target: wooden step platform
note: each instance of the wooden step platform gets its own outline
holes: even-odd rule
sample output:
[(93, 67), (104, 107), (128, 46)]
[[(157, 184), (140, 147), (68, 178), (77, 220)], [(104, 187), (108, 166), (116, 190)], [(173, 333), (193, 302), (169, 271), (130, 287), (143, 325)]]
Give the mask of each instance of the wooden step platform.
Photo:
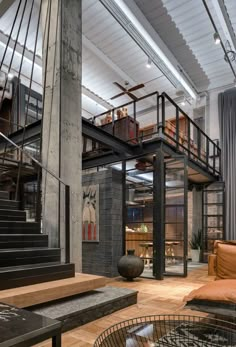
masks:
[(51, 301), (71, 296), (82, 293), (88, 292), (95, 289), (105, 286), (107, 281), (105, 277), (85, 274), (76, 274), (75, 277), (66, 279), (32, 285), (11, 289), (4, 290), (0, 291), (0, 302), (10, 304), (22, 308), (32, 306)]

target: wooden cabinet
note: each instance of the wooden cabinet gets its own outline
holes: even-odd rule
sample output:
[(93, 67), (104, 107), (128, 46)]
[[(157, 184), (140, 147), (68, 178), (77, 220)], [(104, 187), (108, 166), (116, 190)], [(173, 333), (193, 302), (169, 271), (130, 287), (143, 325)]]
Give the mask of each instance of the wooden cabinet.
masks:
[(122, 118), (114, 121), (114, 133), (113, 130), (113, 126), (112, 122), (109, 123), (101, 126), (102, 129), (109, 133), (114, 135), (114, 136), (118, 137), (123, 140), (126, 141), (132, 140), (132, 142), (136, 143), (137, 141), (135, 138), (138, 136), (139, 132), (139, 123), (129, 116)]

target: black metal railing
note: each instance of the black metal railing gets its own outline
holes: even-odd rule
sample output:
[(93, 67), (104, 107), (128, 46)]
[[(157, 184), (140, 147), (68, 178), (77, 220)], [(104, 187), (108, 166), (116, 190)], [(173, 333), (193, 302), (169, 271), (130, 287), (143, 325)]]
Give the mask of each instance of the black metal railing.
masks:
[[(28, 216), (28, 221), (32, 221), (32, 217), (36, 222), (40, 222), (42, 217), (42, 200), (41, 196), (42, 188), (41, 190), (42, 182), (42, 173), (49, 174), (55, 181), (58, 186), (59, 193), (62, 185), (64, 188), (64, 217), (65, 215), (64, 223), (65, 245), (65, 262), (70, 263), (70, 186), (66, 184), (63, 180), (46, 167), (21, 146), (19, 146), (6, 136), (0, 132), (0, 137), (8, 144), (5, 146), (6, 152), (0, 153), (0, 183), (2, 187), (12, 193), (12, 200), (19, 200), (22, 204), (21, 209), (27, 208), (27, 203), (31, 205), (31, 212)], [(58, 221), (58, 245), (61, 249), (60, 232), (60, 221)], [(22, 180), (17, 185), (18, 170), (21, 170), (21, 176)], [(6, 184), (11, 178), (11, 189), (6, 189)], [(61, 208), (59, 201), (58, 208), (59, 217), (60, 216)], [(28, 184), (27, 189), (24, 188), (24, 184)], [(31, 188), (29, 188), (29, 182), (31, 182)], [(31, 196), (27, 200), (27, 194)]]
[[(159, 94), (158, 92), (154, 92), (134, 101), (129, 102), (118, 107), (113, 108), (103, 113), (90, 118), (91, 122), (113, 135), (131, 144), (135, 144), (156, 138), (162, 138), (178, 151), (186, 154), (188, 158), (196, 162), (215, 175), (221, 175), (221, 164), (220, 160), (221, 154), (221, 150), (217, 143), (212, 140), (208, 136), (166, 93)], [(142, 116), (145, 123), (143, 127), (139, 124)], [(169, 113), (167, 116), (167, 106), (171, 111), (171, 120)], [(124, 121), (121, 114), (122, 110), (125, 110)]]
[[(220, 160), (221, 156), (221, 149), (192, 119), (165, 93), (161, 94), (160, 98), (162, 105), (162, 118), (160, 123), (159, 121), (158, 127), (162, 132), (171, 142), (178, 150), (187, 154), (189, 158), (201, 164), (214, 174), (221, 175), (221, 164)], [(168, 124), (167, 126), (168, 119), (166, 119), (165, 110), (165, 106), (167, 100), (171, 104), (175, 111), (174, 122), (176, 125), (172, 132), (168, 132)], [(184, 129), (180, 127), (180, 121), (184, 125)], [(173, 123), (173, 117), (172, 120)]]

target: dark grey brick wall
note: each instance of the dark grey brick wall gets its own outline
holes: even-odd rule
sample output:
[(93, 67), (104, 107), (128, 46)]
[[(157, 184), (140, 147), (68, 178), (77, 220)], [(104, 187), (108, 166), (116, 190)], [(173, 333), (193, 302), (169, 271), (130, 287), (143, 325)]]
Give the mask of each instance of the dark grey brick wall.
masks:
[(106, 276), (109, 277), (113, 277), (118, 275), (117, 268), (117, 263), (122, 254), (122, 175), (120, 171), (110, 169), (108, 170), (84, 175), (82, 181), (84, 186), (96, 184), (99, 184), (99, 242), (96, 243), (92, 242), (83, 242), (82, 247), (82, 271), (86, 273)]

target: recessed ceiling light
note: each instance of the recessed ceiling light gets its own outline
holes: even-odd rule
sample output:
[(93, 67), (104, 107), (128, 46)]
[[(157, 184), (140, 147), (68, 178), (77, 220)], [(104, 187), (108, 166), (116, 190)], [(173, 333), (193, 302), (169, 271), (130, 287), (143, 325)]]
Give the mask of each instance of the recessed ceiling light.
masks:
[(148, 61), (146, 65), (147, 68), (151, 68), (152, 60), (149, 58), (148, 57)]
[(8, 80), (12, 80), (14, 77), (15, 76), (11, 73), (8, 73)]
[(216, 32), (214, 34), (214, 40), (216, 45), (220, 44), (221, 41), (220, 38), (219, 34)]
[(186, 98), (184, 97), (181, 103), (182, 106), (185, 106), (186, 102)]

